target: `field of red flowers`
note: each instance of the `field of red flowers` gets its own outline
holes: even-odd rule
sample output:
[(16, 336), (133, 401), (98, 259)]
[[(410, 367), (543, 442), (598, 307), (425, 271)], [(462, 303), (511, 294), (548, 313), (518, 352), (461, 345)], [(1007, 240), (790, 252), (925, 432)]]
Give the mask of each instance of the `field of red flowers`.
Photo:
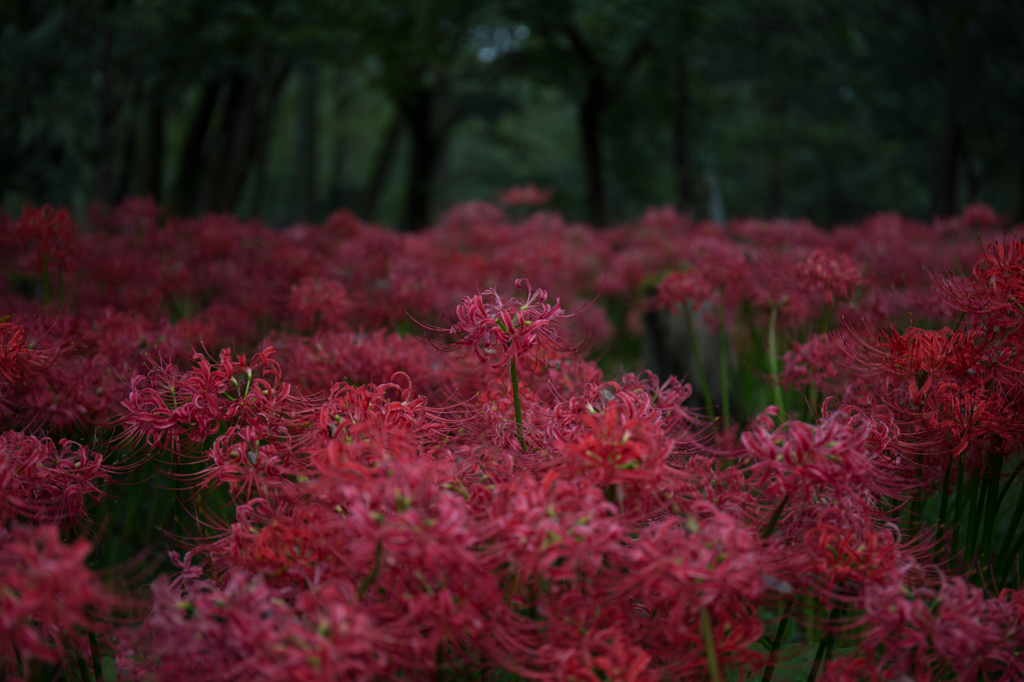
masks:
[[(323, 223), (278, 229), (226, 215), (177, 219), (145, 199), (94, 211), (81, 229), (64, 209), (26, 207), (20, 216), (0, 216), (0, 680), (298, 681), (404, 679), (465, 680), (1024, 680), (1024, 594), (1022, 588), (1024, 403), (1024, 242), (987, 206), (929, 224), (886, 213), (828, 232), (800, 220), (736, 220), (724, 229), (657, 208), (631, 224), (600, 231), (542, 211), (512, 219), (490, 203), (462, 204), (425, 232), (402, 235), (336, 212)], [(692, 377), (658, 376), (636, 370), (641, 336), (670, 317), (689, 331)]]

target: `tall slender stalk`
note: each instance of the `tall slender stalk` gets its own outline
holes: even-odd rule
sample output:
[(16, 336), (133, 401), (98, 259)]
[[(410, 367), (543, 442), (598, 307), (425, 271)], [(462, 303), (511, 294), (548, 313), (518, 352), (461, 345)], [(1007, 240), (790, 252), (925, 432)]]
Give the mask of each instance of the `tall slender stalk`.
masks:
[(510, 376), (512, 388), (514, 407), (518, 439), (521, 447), (524, 453), (528, 452), (528, 448), (525, 439), (523, 425), (522, 411), (519, 388), (518, 373), (515, 359), (512, 358), (510, 364)]
[(779, 624), (762, 678), (762, 682), (770, 682), (773, 676), (776, 662), (778, 657), (778, 651), (784, 638), (785, 634), (794, 606), (794, 602), (791, 598), (788, 602), (783, 618)]
[(779, 377), (778, 359), (777, 350), (777, 328), (778, 304), (773, 304), (771, 308), (769, 321), (768, 356), (769, 368), (772, 380), (772, 386), (775, 403), (781, 413), (786, 413)]
[(989, 456), (990, 476), (987, 490), (985, 516), (982, 529), (980, 554), (985, 557), (985, 560), (991, 562), (992, 539), (999, 502), (999, 487), (1001, 471), (1004, 458), (1002, 454), (993, 452)]
[(719, 666), (709, 614), (706, 605), (700, 608), (700, 628), (705, 648), (708, 664), (710, 682), (722, 682), (721, 672)]
[(719, 338), (719, 362), (721, 393), (721, 406), (723, 421), (723, 428), (729, 428), (731, 421), (729, 398), (729, 353), (727, 329), (723, 318), (720, 329)]
[(951, 472), (953, 460), (952, 452), (951, 452), (946, 465), (940, 502), (939, 519), (939, 532), (940, 536), (945, 532), (949, 498), (949, 492)]
[(788, 502), (790, 495), (791, 494), (787, 492), (775, 509), (767, 524), (762, 532), (762, 539), (768, 538), (774, 530)]
[(964, 486), (964, 470), (962, 457), (958, 457), (957, 490), (953, 523), (953, 534), (950, 553), (950, 568), (952, 569), (957, 561), (959, 549), (960, 529), (963, 518), (963, 508), (965, 491)]
[(969, 511), (970, 517), (968, 523), (964, 562), (965, 566), (970, 566), (974, 558), (980, 524), (985, 501), (984, 496), (985, 489), (982, 483), (982, 472), (978, 469), (971, 478), (971, 496), (969, 502)]
[(688, 304), (684, 303), (681, 306), (684, 313), (684, 318), (689, 338), (695, 364), (705, 403), (711, 417), (715, 418), (715, 412), (709, 383), (706, 374), (695, 329), (693, 325), (691, 312)]
[[(829, 631), (823, 637), (820, 643), (813, 663), (808, 675), (807, 682), (814, 682), (817, 678), (821, 664), (828, 656), (830, 650), (834, 642), (835, 636), (833, 632)], [(829, 623), (836, 621), (843, 614), (843, 608), (841, 605), (834, 608), (829, 617)]]
[(1022, 490), (1018, 496), (1013, 515), (1008, 529), (998, 554), (999, 566), (998, 575), (1007, 575), (1010, 567), (1011, 557), (1015, 554), (1009, 551), (1024, 513), (1024, 490)]

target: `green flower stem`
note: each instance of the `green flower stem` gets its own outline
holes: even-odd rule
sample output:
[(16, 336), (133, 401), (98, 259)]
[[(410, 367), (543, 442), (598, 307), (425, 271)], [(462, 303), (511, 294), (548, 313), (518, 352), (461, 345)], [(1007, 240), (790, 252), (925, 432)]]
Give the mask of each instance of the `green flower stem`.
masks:
[(786, 413), (781, 387), (779, 383), (779, 374), (777, 348), (777, 328), (778, 308), (777, 304), (773, 304), (771, 308), (769, 321), (768, 354), (768, 360), (775, 403), (779, 410), (782, 414)]
[(704, 644), (708, 664), (710, 682), (722, 682), (722, 679), (717, 656), (709, 613), (706, 606), (700, 608), (700, 629)]
[(525, 439), (523, 425), (522, 411), (519, 388), (518, 373), (515, 359), (512, 358), (510, 364), (510, 376), (512, 388), (517, 433), (519, 442), (524, 453), (528, 452), (528, 448)]
[(705, 403), (711, 417), (715, 418), (715, 412), (711, 394), (710, 387), (705, 371), (701, 356), (699, 344), (693, 324), (689, 304), (683, 303), (682, 308), (695, 364)]
[(946, 526), (949, 497), (949, 491), (951, 472), (953, 461), (952, 453), (950, 453), (945, 471), (941, 496), (940, 502), (939, 519), (939, 534), (941, 536), (945, 532)]
[(769, 658), (762, 677), (762, 682), (770, 682), (773, 676), (776, 662), (778, 657), (778, 653), (785, 635), (786, 631), (794, 606), (794, 602), (791, 598), (788, 602), (783, 618), (779, 624), (769, 655)]
[(969, 567), (974, 558), (985, 500), (984, 495), (985, 489), (982, 483), (982, 473), (979, 469), (971, 478), (971, 495), (969, 509), (970, 518), (968, 522), (967, 537), (964, 560), (965, 566)]
[(1003, 564), (1003, 568), (1004, 576), (1002, 588), (1005, 589), (1010, 585), (1014, 575), (1012, 568), (1013, 559), (1019, 561), (1020, 557), (1020, 553), (1024, 547), (1024, 533), (1021, 533), (1014, 545), (1007, 554)]
[(999, 503), (998, 497), (1001, 471), (1004, 458), (1001, 453), (990, 453), (989, 457), (990, 475), (986, 498), (987, 503), (981, 537), (981, 546), (980, 551), (987, 561), (991, 561), (992, 539)]
[(762, 532), (762, 539), (767, 539), (773, 532), (788, 502), (790, 495), (788, 491), (775, 509), (767, 524)]
[[(820, 667), (823, 661), (827, 658), (835, 638), (834, 633), (830, 631), (822, 638), (820, 643), (813, 663), (806, 682), (814, 682), (817, 678)], [(829, 618), (830, 623), (835, 621), (841, 616), (843, 611), (841, 606), (837, 606), (833, 610)]]
[(957, 561), (959, 547), (960, 529), (963, 519), (963, 506), (965, 493), (964, 484), (964, 470), (962, 458), (958, 456), (958, 469), (956, 489), (957, 490), (954, 515), (952, 524), (953, 528), (953, 532), (950, 556), (950, 569), (952, 570)]
[(721, 406), (723, 422), (723, 427), (728, 428), (731, 422), (729, 398), (729, 340), (724, 318), (721, 324), (719, 338), (719, 361), (721, 392)]
[(88, 638), (90, 647), (90, 652), (92, 659), (94, 675), (97, 682), (103, 680), (102, 663), (102, 659), (100, 654), (98, 642), (94, 633), (91, 629), (88, 634)]
[(1011, 562), (1011, 558), (1015, 553), (1009, 551), (1024, 513), (1024, 490), (1021, 490), (1018, 496), (1013, 515), (1008, 529), (998, 555), (1000, 565), (997, 575), (1008, 575)]
[(1001, 505), (1003, 500), (1006, 496), (1013, 483), (1018, 475), (1024, 467), (1024, 460), (1022, 460), (1014, 470), (1001, 491), (997, 499), (997, 507)]

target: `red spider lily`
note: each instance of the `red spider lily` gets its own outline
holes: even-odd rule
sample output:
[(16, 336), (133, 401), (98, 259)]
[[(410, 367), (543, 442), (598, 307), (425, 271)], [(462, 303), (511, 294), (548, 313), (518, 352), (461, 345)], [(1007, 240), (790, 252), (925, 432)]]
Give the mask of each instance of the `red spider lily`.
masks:
[(741, 441), (748, 456), (752, 458), (752, 483), (771, 497), (780, 498), (787, 494), (806, 502), (825, 491), (839, 497), (850, 494), (860, 498), (861, 491), (892, 492), (891, 486), (880, 467), (873, 462), (867, 449), (870, 427), (865, 417), (834, 413), (817, 425), (793, 421), (784, 423), (773, 431), (770, 420), (762, 415), (754, 429), (742, 434)]
[(692, 269), (670, 273), (658, 286), (658, 293), (653, 305), (658, 308), (670, 308), (677, 304), (698, 307), (711, 298), (714, 292), (714, 285), (698, 270)]
[(23, 208), (22, 215), (13, 225), (15, 235), (22, 247), (31, 249), (31, 259), (27, 266), (41, 275), (47, 275), (51, 270), (59, 273), (72, 271), (78, 259), (80, 248), (77, 238), (78, 228), (67, 209), (63, 208), (57, 209), (48, 204), (38, 208), (26, 204)]
[(122, 634), (130, 646), (117, 661), (122, 674), (165, 682), (256, 682), (283, 682), (293, 680), (348, 680), (369, 682), (394, 671), (394, 665), (384, 651), (388, 641), (366, 613), (327, 592), (316, 598), (306, 594), (296, 601), (288, 592), (267, 587), (260, 579), (235, 572), (223, 587), (201, 580), (188, 585), (183, 592), (171, 588), (163, 577), (153, 586), (153, 606), (140, 631)]
[(551, 643), (543, 645), (536, 654), (535, 665), (546, 668), (549, 672), (538, 675), (538, 679), (554, 682), (602, 682), (608, 680), (627, 682), (654, 682), (663, 679), (656, 668), (653, 657), (617, 627), (589, 628), (579, 641), (564, 647)]
[(984, 318), (983, 322), (988, 328), (1012, 329), (1020, 326), (1024, 318), (1024, 240), (1017, 238), (1005, 244), (997, 242), (990, 244), (974, 266), (969, 280), (937, 280), (936, 285), (941, 293), (954, 308)]
[(522, 186), (511, 187), (504, 191), (499, 193), (499, 201), (508, 206), (540, 206), (546, 204), (551, 200), (552, 192), (550, 189), (541, 189), (532, 182)]
[(606, 570), (608, 560), (621, 559), (626, 528), (617, 516), (615, 506), (607, 500), (599, 489), (582, 481), (566, 481), (552, 470), (539, 481), (529, 476), (519, 476), (497, 487), (487, 504), (488, 519), (481, 530), (484, 540), (495, 557), (507, 563), (507, 570), (513, 581), (511, 589), (526, 592), (516, 598), (526, 600), (525, 606), (530, 606), (530, 599), (536, 599), (536, 587), (540, 581), (557, 581), (575, 585)]
[(241, 426), (232, 425), (221, 435), (217, 437), (207, 454), (210, 464), (201, 474), (200, 489), (219, 484), (227, 484), (232, 495), (244, 499), (256, 496), (275, 501), (281, 492), (287, 492), (294, 489), (293, 477), (305, 474), (307, 468), (298, 462), (293, 450), (294, 446), (289, 430), (282, 425), (276, 427), (261, 424)]
[(855, 290), (866, 283), (858, 267), (848, 255), (835, 253), (832, 249), (816, 249), (802, 262), (796, 265), (795, 272), (798, 281), (810, 290), (823, 294), (826, 305), (832, 305), (836, 299), (847, 299), (852, 297)]
[[(41, 348), (27, 339), (23, 328), (7, 321), (0, 321), (0, 378), (5, 384), (20, 382), (38, 375), (52, 365), (62, 349), (49, 346)], [(0, 385), (0, 391), (8, 387)]]
[(526, 279), (517, 279), (516, 288), (528, 292), (525, 300), (514, 298), (503, 301), (494, 288), (466, 299), (456, 308), (457, 321), (448, 328), (427, 327), (434, 331), (443, 332), (449, 336), (451, 349), (462, 347), (472, 352), (479, 361), (498, 368), (514, 361), (517, 367), (524, 368), (535, 366), (535, 349), (563, 349), (558, 328), (560, 319), (568, 316), (561, 308), (558, 298), (553, 306), (547, 303), (548, 293), (541, 289), (533, 289)]
[[(869, 656), (864, 654), (860, 654), (852, 657), (840, 657), (826, 661), (823, 672), (818, 679), (822, 682), (885, 682), (898, 679), (896, 674), (880, 670), (871, 660)], [(904, 680), (909, 679), (903, 676)]]
[(985, 599), (983, 589), (967, 584), (961, 577), (944, 578), (938, 587), (926, 586), (911, 588), (898, 581), (887, 585), (872, 586), (865, 590), (862, 623), (866, 628), (863, 650), (879, 652), (879, 667), (897, 675), (906, 674), (925, 680), (950, 674), (961, 680), (970, 681), (982, 679), (1015, 679), (1024, 676), (1024, 662), (1020, 657), (1020, 648), (1024, 643), (1019, 610), (1003, 598)]
[(275, 334), (267, 341), (281, 353), (280, 360), (283, 371), (291, 383), (313, 392), (328, 391), (337, 382), (347, 382), (354, 385), (387, 383), (396, 373), (401, 372), (412, 378), (416, 391), (436, 406), (459, 396), (468, 397), (480, 391), (485, 381), (478, 373), (467, 371), (466, 365), (450, 355), (438, 356), (422, 340), (388, 332), (382, 329), (373, 332), (345, 332), (319, 333), (309, 338)]
[(913, 556), (905, 556), (900, 547), (898, 530), (884, 524), (873, 514), (848, 504), (843, 506), (819, 507), (803, 512), (813, 520), (796, 519), (783, 533), (796, 542), (786, 559), (786, 578), (796, 585), (805, 585), (825, 599), (837, 599), (860, 593), (863, 585), (869, 583), (884, 583), (897, 574), (897, 570), (914, 561)]
[(780, 383), (801, 389), (811, 386), (828, 395), (838, 393), (849, 380), (849, 368), (843, 366), (842, 361), (850, 362), (848, 358), (850, 341), (845, 333), (836, 331), (824, 334), (814, 334), (806, 342), (794, 345), (794, 349), (786, 352), (782, 359), (783, 369), (779, 377)]
[(629, 573), (621, 579), (620, 594), (627, 595), (653, 616), (636, 624), (644, 630), (649, 651), (669, 657), (692, 655), (702, 659), (704, 648), (698, 625), (699, 611), (708, 609), (714, 631), (715, 648), (723, 660), (756, 662), (759, 657), (748, 648), (762, 635), (763, 625), (756, 605), (766, 599), (764, 575), (773, 568), (774, 560), (762, 548), (757, 534), (707, 502), (694, 507), (698, 515), (682, 520), (677, 517), (644, 528), (629, 549)]
[(620, 484), (631, 498), (636, 491), (667, 487), (666, 466), (672, 443), (666, 439), (656, 424), (627, 415), (618, 401), (608, 403), (601, 411), (588, 411), (579, 415), (577, 425), (566, 438), (555, 441), (554, 450), (561, 456), (560, 467), (568, 478), (580, 476), (603, 488)]
[(379, 466), (388, 460), (413, 458), (419, 455), (421, 441), (440, 426), (438, 422), (429, 422), (425, 398), (415, 396), (411, 390), (394, 383), (356, 387), (345, 384), (336, 384), (322, 405), (318, 408), (314, 423), (315, 430), (303, 440), (303, 447), (314, 452), (314, 464), (328, 470), (340, 470), (351, 463), (369, 467)]
[(222, 350), (218, 362), (212, 363), (203, 355), (197, 353), (193, 357), (198, 366), (184, 374), (174, 365), (166, 364), (153, 367), (147, 374), (133, 377), (129, 396), (122, 404), (127, 412), (119, 421), (125, 428), (122, 438), (128, 441), (143, 439), (148, 445), (180, 452), (182, 437), (194, 446), (201, 443), (225, 423), (248, 425), (275, 423), (294, 407), (290, 384), (280, 381), (280, 367), (271, 357), (274, 348), (267, 347), (249, 362), (244, 355), (233, 357), (229, 349)]
[(87, 498), (99, 499), (103, 494), (101, 488), (110, 478), (109, 468), (104, 467), (102, 456), (68, 440), (62, 440), (56, 446), (50, 438), (38, 438), (21, 432), (10, 431), (0, 434), (0, 526), (19, 518), (30, 519), (38, 523), (58, 523), (65, 527), (73, 527), (84, 513)]
[(337, 281), (312, 278), (307, 277), (291, 287), (291, 292), (286, 303), (286, 309), (295, 319), (300, 329), (315, 332), (319, 330), (334, 331), (345, 327), (353, 306), (346, 288)]
[(107, 612), (117, 601), (103, 587), (97, 575), (87, 568), (85, 561), (92, 550), (91, 544), (80, 540), (70, 545), (62, 544), (57, 526), (45, 525), (37, 527), (15, 526), (9, 529), (0, 528), (0, 674), (20, 674), (15, 666), (19, 656), (24, 664), (34, 659), (54, 663), (62, 659), (66, 639), (74, 636), (77, 629), (92, 631), (92, 617)]

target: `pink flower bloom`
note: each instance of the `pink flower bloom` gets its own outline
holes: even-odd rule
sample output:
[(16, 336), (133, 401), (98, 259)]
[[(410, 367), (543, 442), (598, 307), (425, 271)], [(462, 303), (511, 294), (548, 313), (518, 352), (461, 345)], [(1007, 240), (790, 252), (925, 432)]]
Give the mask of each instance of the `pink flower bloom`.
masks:
[(517, 186), (511, 187), (499, 194), (499, 200), (504, 204), (508, 206), (538, 206), (546, 204), (551, 200), (552, 192), (550, 189), (542, 189), (531, 182), (521, 186)]
[(57, 662), (63, 656), (64, 642), (75, 635), (76, 629), (92, 630), (92, 615), (104, 613), (114, 605), (115, 600), (102, 586), (97, 575), (86, 567), (85, 561), (92, 549), (89, 543), (81, 540), (69, 545), (62, 543), (56, 526), (48, 525), (34, 528), (16, 526), (10, 530), (0, 529), (0, 678), (8, 672), (18, 674), (17, 658)]
[(110, 477), (109, 469), (103, 466), (103, 458), (84, 447), (65, 439), (56, 445), (48, 438), (38, 438), (21, 432), (9, 431), (0, 435), (0, 527), (18, 517), (45, 523), (59, 523), (65, 526), (73, 526), (84, 513), (87, 497), (98, 499), (103, 494), (100, 488)]
[(448, 328), (428, 327), (433, 330), (447, 333), (451, 339), (450, 348), (466, 347), (482, 362), (498, 369), (513, 360), (519, 368), (530, 367), (536, 364), (533, 351), (538, 348), (549, 349), (564, 349), (559, 333), (559, 320), (568, 316), (561, 308), (559, 299), (552, 305), (546, 303), (548, 296), (547, 291), (532, 288), (526, 279), (517, 279), (516, 288), (527, 291), (526, 299), (513, 298), (503, 301), (494, 288), (473, 296), (466, 297), (456, 310), (457, 321)]

